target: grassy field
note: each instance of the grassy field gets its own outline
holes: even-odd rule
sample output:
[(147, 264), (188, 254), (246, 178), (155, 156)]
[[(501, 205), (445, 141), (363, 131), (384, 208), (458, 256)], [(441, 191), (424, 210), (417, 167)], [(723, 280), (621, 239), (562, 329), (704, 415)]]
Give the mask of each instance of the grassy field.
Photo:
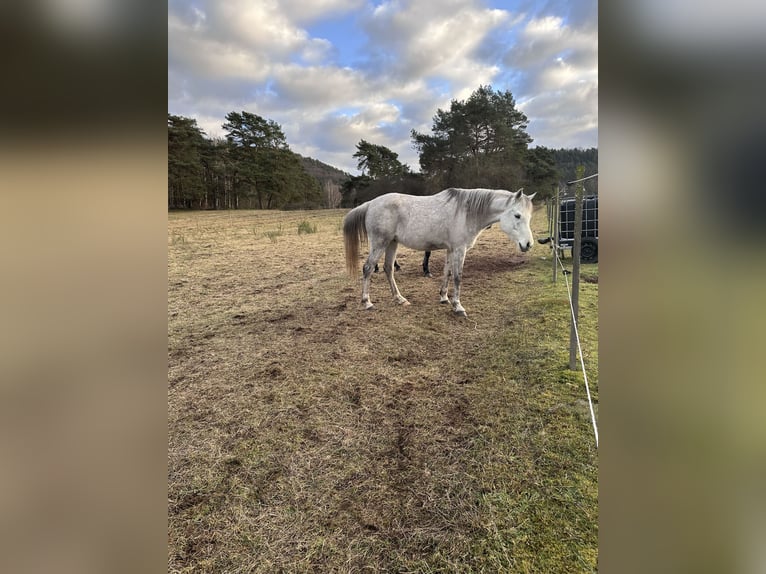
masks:
[[(373, 312), (359, 310), (361, 281), (345, 274), (341, 227), (344, 210), (313, 212), (234, 212), (170, 213), (168, 227), (168, 512), (169, 572), (337, 573), (388, 572), (588, 572), (597, 570), (598, 501), (597, 456), (581, 372), (568, 372), (569, 307), (564, 283), (551, 284), (550, 248), (539, 245), (522, 255), (495, 225), (483, 234), (466, 258), (461, 299), (469, 317), (454, 317), (449, 306), (439, 304), (439, 279), (421, 277), (422, 253), (400, 249), (397, 282), (410, 307), (395, 305), (382, 272), (372, 279)], [(598, 265), (583, 265), (580, 330), (592, 397), (598, 398)], [(539, 208), (532, 223), (537, 237), (546, 235), (545, 208)], [(435, 276), (440, 276), (445, 253), (435, 251), (430, 263)]]

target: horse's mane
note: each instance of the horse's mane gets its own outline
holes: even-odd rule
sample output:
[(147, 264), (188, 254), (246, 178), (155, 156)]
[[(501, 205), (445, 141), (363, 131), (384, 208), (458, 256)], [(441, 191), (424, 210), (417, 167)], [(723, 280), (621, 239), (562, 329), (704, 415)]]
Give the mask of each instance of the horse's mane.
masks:
[(446, 190), (447, 196), (447, 202), (454, 200), (458, 209), (462, 209), (466, 213), (466, 217), (475, 220), (482, 219), (490, 213), (492, 203), (497, 197), (496, 190), (482, 189), (472, 189), (450, 188)]

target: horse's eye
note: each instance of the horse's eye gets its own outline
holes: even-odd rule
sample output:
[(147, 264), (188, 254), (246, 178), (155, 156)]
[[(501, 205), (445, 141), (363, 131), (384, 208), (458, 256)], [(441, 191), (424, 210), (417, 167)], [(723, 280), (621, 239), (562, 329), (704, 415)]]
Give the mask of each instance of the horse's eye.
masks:
[(521, 217), (521, 215), (517, 213), (516, 215), (515, 213), (515, 218), (518, 219), (522, 218)]

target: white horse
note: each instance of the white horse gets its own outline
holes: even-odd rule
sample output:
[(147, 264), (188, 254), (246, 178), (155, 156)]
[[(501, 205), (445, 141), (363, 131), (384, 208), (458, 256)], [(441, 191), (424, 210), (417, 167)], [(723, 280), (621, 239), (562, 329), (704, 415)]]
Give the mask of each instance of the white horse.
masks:
[(453, 280), (454, 290), (451, 301), (455, 314), (466, 317), (466, 312), (460, 302), (460, 285), (466, 251), (473, 246), (479, 234), (488, 226), (499, 221), (501, 228), (524, 253), (533, 245), (530, 223), (533, 210), (532, 195), (524, 195), (521, 188), (515, 193), (504, 190), (450, 188), (431, 196), (415, 196), (393, 193), (382, 195), (351, 210), (344, 219), (344, 238), (346, 265), (349, 273), (355, 276), (358, 270), (360, 244), (366, 237), (369, 241), (370, 253), (363, 267), (362, 304), (365, 309), (373, 309), (369, 294), (370, 277), (379, 258), (385, 252), (384, 270), (395, 300), (402, 305), (410, 304), (399, 291), (393, 276), (393, 265), (399, 244), (420, 251), (446, 249), (445, 270), (440, 292), (440, 303), (449, 303), (448, 290), (450, 274)]

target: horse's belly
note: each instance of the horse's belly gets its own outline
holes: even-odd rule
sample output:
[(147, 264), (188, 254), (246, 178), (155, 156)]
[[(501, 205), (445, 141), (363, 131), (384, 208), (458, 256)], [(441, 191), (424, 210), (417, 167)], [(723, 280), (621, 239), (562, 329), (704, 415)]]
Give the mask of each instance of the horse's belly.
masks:
[(447, 247), (446, 237), (443, 237), (439, 234), (431, 234), (423, 233), (416, 229), (397, 233), (397, 239), (400, 244), (415, 250), (428, 251), (443, 249)]

